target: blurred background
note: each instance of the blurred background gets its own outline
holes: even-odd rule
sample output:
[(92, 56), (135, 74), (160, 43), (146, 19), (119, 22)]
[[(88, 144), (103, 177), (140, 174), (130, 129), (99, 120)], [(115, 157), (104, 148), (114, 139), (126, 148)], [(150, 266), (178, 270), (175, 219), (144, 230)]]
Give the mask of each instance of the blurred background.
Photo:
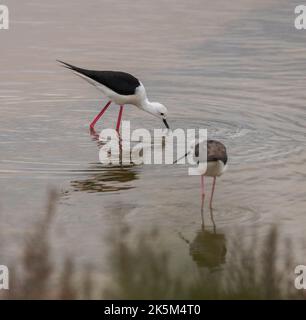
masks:
[[(33, 266), (25, 257), (31, 252), (26, 239), (37, 231), (36, 222), (44, 219), (49, 202), (53, 203), (55, 214), (47, 241), (52, 254), (53, 269), (56, 278), (56, 266), (62, 266), (66, 258), (72, 259), (75, 272), (89, 266), (103, 283), (109, 283), (113, 269), (111, 258), (119, 251), (111, 245), (121, 238), (134, 249), (142, 237), (151, 238), (152, 229), (158, 231), (154, 238), (154, 249), (163, 248), (168, 258), (168, 269), (186, 274), (217, 274), (217, 278), (227, 273), (232, 263), (237, 261), (235, 255), (242, 244), (255, 248), (255, 237), (260, 248), (271, 235), (271, 227), (277, 226), (277, 256), (272, 255), (275, 263), (286, 264), (290, 239), (291, 265), (305, 263), (306, 196), (305, 103), (304, 77), (306, 65), (306, 31), (294, 29), (296, 0), (220, 0), (120, 1), (76, 0), (28, 1), (6, 0), (10, 15), (10, 30), (0, 30), (1, 55), (0, 100), (0, 264), (16, 266), (23, 260), (25, 268)], [(57, 64), (56, 58), (89, 69), (123, 70), (139, 77), (146, 87), (149, 99), (163, 103), (168, 107), (170, 128), (207, 128), (209, 137), (220, 140), (228, 147), (229, 169), (217, 182), (213, 212), (204, 207), (205, 229), (201, 225), (200, 177), (188, 176), (186, 166), (155, 165), (105, 167), (98, 161), (99, 144), (89, 133), (88, 124), (106, 103), (106, 98), (88, 84)], [(143, 127), (151, 129), (162, 127), (161, 122), (131, 106), (124, 109), (123, 120), (129, 119), (133, 129)], [(113, 104), (96, 128), (114, 127), (118, 108)], [(293, 284), (294, 268), (290, 267), (281, 274)], [(158, 273), (149, 277), (158, 278), (166, 267), (162, 264)], [(159, 249), (154, 261), (164, 262)], [(48, 196), (50, 190), (56, 190), (57, 197)], [(134, 254), (150, 250), (141, 248)], [(114, 234), (118, 236), (110, 241), (109, 236)], [(122, 228), (130, 230), (122, 235)], [(43, 296), (42, 290), (36, 297)]]

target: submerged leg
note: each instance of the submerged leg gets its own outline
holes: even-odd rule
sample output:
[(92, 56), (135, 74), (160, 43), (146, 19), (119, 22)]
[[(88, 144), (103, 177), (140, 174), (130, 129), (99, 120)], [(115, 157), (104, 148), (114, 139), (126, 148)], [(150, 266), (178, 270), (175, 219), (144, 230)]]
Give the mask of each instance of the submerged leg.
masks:
[(90, 126), (91, 130), (92, 128), (93, 130), (96, 123), (102, 116), (109, 106), (110, 106), (111, 102), (110, 100), (100, 112), (94, 119), (91, 123)]
[(213, 209), (214, 208), (210, 208), (210, 213), (211, 219), (213, 226), (213, 230), (216, 235), (216, 225), (214, 220)]
[(116, 131), (119, 132), (120, 128), (121, 121), (123, 110), (123, 105), (121, 105), (120, 108), (117, 121), (116, 127)]
[(201, 212), (202, 224), (202, 228), (204, 228), (204, 201), (205, 197), (204, 182), (204, 175), (201, 175)]
[(213, 182), (212, 190), (211, 194), (210, 203), (210, 207), (212, 210), (212, 204), (213, 198), (215, 187), (216, 181), (216, 177), (214, 177)]
[(201, 175), (201, 193), (202, 197), (205, 197), (204, 182), (204, 175)]

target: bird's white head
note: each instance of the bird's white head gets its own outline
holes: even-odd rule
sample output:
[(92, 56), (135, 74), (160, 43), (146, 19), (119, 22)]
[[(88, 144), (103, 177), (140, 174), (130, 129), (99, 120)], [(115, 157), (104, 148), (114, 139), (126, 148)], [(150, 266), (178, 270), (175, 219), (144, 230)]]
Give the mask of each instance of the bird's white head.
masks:
[(165, 125), (169, 130), (169, 126), (166, 120), (167, 118), (168, 111), (166, 107), (162, 104), (157, 102), (149, 102), (147, 105), (146, 111), (155, 116), (159, 118), (164, 122)]

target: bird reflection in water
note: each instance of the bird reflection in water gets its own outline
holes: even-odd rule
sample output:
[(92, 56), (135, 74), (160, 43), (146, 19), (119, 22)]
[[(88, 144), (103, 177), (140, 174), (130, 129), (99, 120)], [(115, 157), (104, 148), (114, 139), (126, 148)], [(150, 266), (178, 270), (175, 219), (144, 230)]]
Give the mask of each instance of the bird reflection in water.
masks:
[(211, 271), (216, 271), (225, 263), (226, 259), (226, 242), (225, 235), (217, 232), (213, 214), (213, 209), (210, 209), (210, 215), (213, 226), (213, 231), (206, 229), (204, 223), (203, 200), (202, 202), (201, 212), (202, 220), (202, 225), (200, 230), (196, 234), (195, 238), (191, 241), (185, 238), (180, 234), (181, 239), (183, 239), (189, 246), (189, 251), (190, 255), (199, 268), (207, 268)]
[(89, 132), (91, 137), (92, 137), (92, 140), (95, 141), (99, 141), (99, 135), (94, 128), (90, 128)]
[(117, 167), (104, 167), (101, 163), (97, 163), (92, 165), (89, 169), (85, 171), (88, 176), (86, 179), (76, 180), (71, 181), (71, 185), (74, 191), (84, 191), (90, 193), (107, 192), (111, 192), (115, 191), (132, 189), (134, 187), (128, 183), (138, 179), (138, 175), (135, 168), (131, 166), (129, 167), (115, 166)]
[[(114, 150), (118, 150), (119, 154), (117, 153), (116, 153), (112, 155), (110, 149), (107, 155), (108, 161), (109, 159), (111, 163), (115, 163), (123, 167), (129, 167), (135, 165), (135, 164), (132, 159), (132, 154), (131, 149), (129, 149), (123, 148), (123, 146), (122, 142), (123, 142), (121, 134), (118, 132), (116, 132), (117, 138), (113, 143)], [(96, 142), (99, 149), (106, 145), (110, 140), (105, 139), (105, 140), (100, 138), (100, 135), (96, 132), (94, 128), (90, 128), (90, 135), (92, 139), (92, 140)], [(138, 152), (138, 154), (142, 159), (143, 155), (143, 146), (139, 146), (141, 147), (137, 150), (134, 148), (133, 150)], [(133, 142), (131, 141), (130, 140), (129, 144), (131, 148), (131, 146)], [(117, 142), (118, 144), (118, 148), (114, 147)], [(135, 141), (138, 142), (142, 142), (140, 141)], [(123, 158), (124, 156), (124, 160), (123, 162)]]
[[(83, 171), (77, 173), (83, 173), (87, 175), (87, 177), (83, 179), (75, 180), (71, 180), (71, 185), (74, 191), (81, 191), (90, 193), (109, 192), (132, 189), (133, 187), (130, 182), (138, 179), (138, 173), (136, 168), (133, 164), (127, 165), (122, 165), (122, 156), (121, 139), (119, 135), (119, 162), (115, 165), (104, 165), (101, 163), (97, 163), (91, 164), (89, 168)], [(93, 128), (90, 132), (90, 134), (93, 140), (96, 141), (98, 148), (99, 148), (105, 144), (105, 141), (99, 141), (99, 136)], [(112, 156), (110, 153), (109, 155), (110, 159)]]
[(92, 140), (96, 142), (99, 149), (106, 145), (108, 142), (110, 148), (108, 152), (107, 157), (110, 163), (115, 163), (121, 166), (132, 166), (146, 164), (153, 164), (153, 156), (155, 161), (155, 155), (164, 155), (165, 151), (166, 141), (166, 135), (170, 134), (169, 131), (165, 132), (164, 131), (160, 137), (151, 136), (147, 130), (148, 135), (140, 135), (134, 138), (127, 138), (131, 140), (123, 140), (120, 132), (116, 132), (116, 139), (108, 137), (102, 137), (91, 127), (90, 132)]

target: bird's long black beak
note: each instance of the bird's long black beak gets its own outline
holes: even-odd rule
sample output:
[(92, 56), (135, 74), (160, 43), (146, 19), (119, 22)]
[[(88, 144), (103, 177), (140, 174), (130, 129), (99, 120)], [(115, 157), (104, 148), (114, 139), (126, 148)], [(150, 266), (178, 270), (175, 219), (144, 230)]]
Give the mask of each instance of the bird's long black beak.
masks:
[(179, 158), (172, 163), (175, 164), (180, 160), (186, 157), (187, 157), (187, 155), (191, 152), (187, 152), (185, 155)]
[(167, 119), (163, 119), (163, 123), (164, 123), (167, 129), (171, 129), (170, 128), (166, 120)]

